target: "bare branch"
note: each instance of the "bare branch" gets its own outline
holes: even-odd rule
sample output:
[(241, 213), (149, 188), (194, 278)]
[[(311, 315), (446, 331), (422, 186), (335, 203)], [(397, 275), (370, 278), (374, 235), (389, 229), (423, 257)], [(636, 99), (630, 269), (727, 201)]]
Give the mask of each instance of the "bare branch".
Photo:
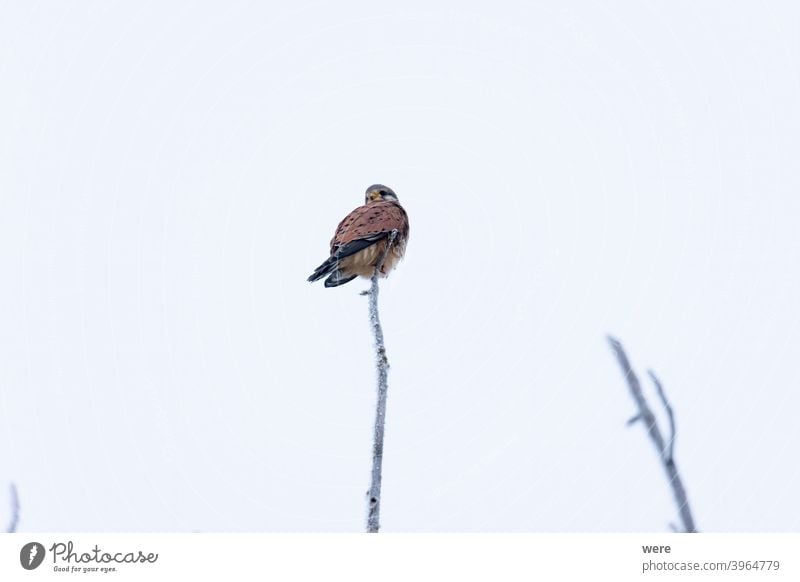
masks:
[(10, 483), (11, 514), (11, 518), (7, 529), (7, 533), (15, 533), (18, 527), (20, 515), (20, 510), (19, 499), (17, 489), (14, 483)]
[(670, 427), (670, 436), (667, 442), (667, 459), (673, 459), (674, 453), (674, 446), (676, 431), (674, 412), (666, 396), (661, 383), (653, 370), (648, 370), (648, 374), (656, 389), (663, 406), (668, 416)]
[(367, 533), (378, 533), (379, 529), (383, 452), (389, 365), (385, 347), (383, 332), (378, 312), (379, 277), (386, 258), (398, 234), (396, 229), (390, 233), (386, 247), (382, 255), (377, 262), (374, 273), (371, 279), (371, 288), (365, 294), (369, 296), (369, 315), (374, 337), (376, 354), (376, 365), (378, 376), (378, 394), (373, 441), (373, 455), (371, 479), (371, 484), (368, 494), (368, 510)]
[(670, 440), (665, 441), (654, 415), (645, 398), (638, 378), (632, 368), (620, 341), (611, 336), (607, 336), (608, 343), (615, 355), (626, 380), (632, 396), (639, 410), (638, 414), (628, 421), (629, 425), (639, 419), (643, 420), (651, 440), (656, 448), (663, 465), (676, 502), (683, 525), (683, 531), (690, 533), (697, 532), (688, 502), (688, 498), (675, 462), (673, 454), (675, 435), (675, 424), (673, 411), (665, 395), (662, 385), (654, 373), (650, 371), (650, 376), (655, 385), (663, 405), (667, 412), (670, 423)]
[[(609, 343), (616, 356), (620, 366), (627, 381), (632, 395), (640, 412), (633, 418), (643, 420), (650, 436), (654, 443), (660, 455), (662, 456), (665, 448), (663, 438), (657, 425), (655, 417), (648, 405), (642, 391), (641, 385), (638, 378), (632, 368), (625, 352), (620, 342), (615, 338), (608, 336)], [(632, 418), (629, 424), (634, 422)]]
[(630, 426), (641, 420), (641, 414), (637, 414), (629, 419), (626, 423), (627, 426)]

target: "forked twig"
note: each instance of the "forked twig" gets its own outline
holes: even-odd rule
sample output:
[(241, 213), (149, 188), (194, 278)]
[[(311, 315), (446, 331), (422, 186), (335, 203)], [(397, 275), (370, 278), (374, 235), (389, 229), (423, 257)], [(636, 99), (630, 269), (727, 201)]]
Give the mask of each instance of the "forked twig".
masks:
[(697, 531), (690, 508), (687, 495), (674, 459), (674, 446), (676, 431), (673, 409), (667, 399), (662, 384), (652, 370), (648, 372), (665, 409), (670, 423), (670, 434), (669, 439), (665, 440), (654, 415), (644, 395), (638, 378), (633, 370), (620, 341), (612, 336), (607, 336), (607, 340), (619, 363), (639, 412), (627, 422), (630, 425), (640, 420), (644, 422), (650, 438), (655, 446), (663, 465), (676, 502), (683, 526), (683, 531), (687, 533), (696, 533)]
[(674, 446), (676, 431), (674, 412), (666, 396), (661, 383), (653, 370), (648, 370), (648, 374), (655, 387), (664, 408), (668, 417), (670, 428), (670, 436), (667, 442), (667, 459), (673, 459), (674, 453)]

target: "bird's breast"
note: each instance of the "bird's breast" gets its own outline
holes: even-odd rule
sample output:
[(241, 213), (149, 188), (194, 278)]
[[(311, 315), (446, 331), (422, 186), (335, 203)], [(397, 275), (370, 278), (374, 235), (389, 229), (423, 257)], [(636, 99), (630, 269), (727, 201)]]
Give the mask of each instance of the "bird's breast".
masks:
[[(340, 264), (340, 269), (350, 276), (354, 274), (369, 278), (374, 274), (375, 267), (386, 248), (387, 240), (381, 240), (342, 260)], [(404, 245), (398, 244), (394, 244), (386, 258), (382, 270), (384, 276), (390, 272), (397, 264), (404, 254)]]

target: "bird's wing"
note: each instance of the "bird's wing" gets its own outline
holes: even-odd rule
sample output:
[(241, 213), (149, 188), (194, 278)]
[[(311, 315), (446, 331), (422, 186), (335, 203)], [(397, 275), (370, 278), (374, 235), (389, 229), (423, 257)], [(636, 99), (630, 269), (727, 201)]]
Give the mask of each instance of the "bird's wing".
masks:
[(398, 204), (392, 201), (380, 201), (364, 205), (355, 209), (341, 221), (331, 242), (331, 255), (339, 259), (352, 255), (386, 237), (392, 230), (397, 229), (403, 239), (408, 234), (408, 220), (404, 209)]

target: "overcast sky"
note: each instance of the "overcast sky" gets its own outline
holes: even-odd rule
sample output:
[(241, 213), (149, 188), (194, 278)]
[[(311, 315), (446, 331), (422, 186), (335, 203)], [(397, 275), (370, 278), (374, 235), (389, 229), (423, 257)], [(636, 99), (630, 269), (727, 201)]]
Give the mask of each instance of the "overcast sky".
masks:
[(375, 394), (373, 361), (363, 280), (332, 290), (304, 280), (324, 258), (335, 226), (374, 181), (392, 186), (410, 215), (411, 236), (405, 260), (382, 287), (381, 309), (391, 365), (381, 518), (384, 531), (667, 531), (678, 514), (643, 426), (625, 427), (635, 407), (603, 337), (620, 336), (636, 369), (658, 371), (677, 414), (676, 456), (701, 531), (800, 531), (800, 235), (800, 9), (796, 2), (391, 2), (5, 2), (0, 19), (0, 438), (0, 522), (7, 520), (6, 482), (19, 485), (22, 531), (360, 531), (364, 527)]

